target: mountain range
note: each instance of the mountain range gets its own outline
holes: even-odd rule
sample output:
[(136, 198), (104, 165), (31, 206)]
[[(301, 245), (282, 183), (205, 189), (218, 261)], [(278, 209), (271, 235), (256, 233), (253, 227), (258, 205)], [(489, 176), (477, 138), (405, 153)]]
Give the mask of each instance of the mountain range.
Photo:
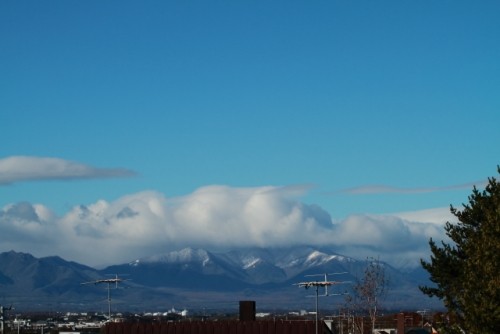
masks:
[[(258, 309), (284, 309), (293, 310), (313, 308), (314, 298), (306, 298), (315, 292), (297, 288), (297, 282), (324, 279), (324, 273), (344, 273), (334, 277), (330, 275), (328, 279), (343, 282), (330, 289), (331, 294), (347, 294), (352, 284), (362, 275), (366, 262), (340, 255), (329, 249), (302, 246), (276, 249), (248, 248), (216, 253), (202, 249), (186, 248), (181, 250), (134, 260), (129, 263), (119, 264), (97, 269), (63, 259), (57, 256), (37, 258), (29, 254), (12, 251), (0, 253), (0, 305), (15, 305), (18, 309), (39, 310), (82, 310), (107, 311), (109, 291), (113, 311), (123, 311), (165, 310), (173, 307), (209, 310), (237, 309), (239, 300), (255, 300)], [(391, 310), (440, 308), (442, 303), (424, 296), (418, 289), (419, 285), (430, 283), (424, 269), (418, 268), (410, 271), (397, 269), (383, 263), (388, 281), (388, 293), (383, 302), (384, 307)], [(320, 300), (324, 307), (333, 310), (344, 305), (344, 296), (331, 296)], [(82, 285), (81, 283), (117, 276), (125, 280), (119, 284), (98, 284)], [(308, 277), (319, 274), (323, 277)]]

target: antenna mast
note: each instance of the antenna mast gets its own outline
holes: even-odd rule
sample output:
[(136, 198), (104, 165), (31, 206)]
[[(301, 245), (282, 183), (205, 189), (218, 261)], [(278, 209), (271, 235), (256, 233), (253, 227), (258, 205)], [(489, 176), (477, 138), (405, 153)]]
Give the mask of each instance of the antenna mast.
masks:
[(110, 292), (111, 288), (111, 284), (115, 284), (115, 288), (118, 288), (118, 283), (125, 281), (127, 279), (119, 278), (117, 273), (116, 273), (115, 278), (103, 279), (99, 279), (94, 281), (81, 283), (83, 285), (87, 284), (91, 284), (98, 285), (96, 284), (106, 283), (107, 285), (107, 291), (108, 311), (108, 320), (111, 321), (111, 294)]
[[(331, 274), (325, 273), (323, 274), (305, 275), (309, 277), (314, 276), (324, 276), (324, 281), (311, 281), (301, 282), (297, 284), (299, 287), (303, 287), (307, 289), (311, 287), (315, 287), (316, 289), (315, 298), (316, 296), (315, 304), (316, 308), (315, 321), (315, 330), (316, 334), (318, 334), (318, 319), (319, 309), (318, 304), (319, 296), (319, 286), (323, 287), (325, 290), (325, 294), (320, 296), (329, 296), (328, 291), (328, 286), (332, 286), (338, 284), (344, 283), (346, 282), (328, 281), (328, 275), (332, 275), (347, 274), (347, 272), (343, 272), (339, 273), (329, 273)], [(338, 295), (337, 293), (332, 295)]]

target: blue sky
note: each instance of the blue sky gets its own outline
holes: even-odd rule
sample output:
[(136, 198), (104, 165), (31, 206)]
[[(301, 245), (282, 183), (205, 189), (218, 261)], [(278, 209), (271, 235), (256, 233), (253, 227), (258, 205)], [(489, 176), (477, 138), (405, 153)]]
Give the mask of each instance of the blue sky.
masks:
[[(195, 196), (202, 189), (228, 194), (279, 188), (280, 199), (302, 208), (320, 207), (336, 223), (347, 225), (353, 216), (382, 215), (407, 219), (408, 214), (465, 203), (473, 184), (480, 184), (495, 174), (500, 154), (500, 40), (499, 1), (319, 1), (314, 3), (298, 1), (249, 2), (245, 1), (148, 1), (141, 3), (126, 1), (1, 1), (0, 6), (0, 184), (0, 225), (7, 229), (14, 213), (8, 209), (22, 202), (43, 206), (57, 218), (36, 219), (58, 226), (78, 223), (67, 222), (75, 205), (91, 206), (101, 200), (116, 206), (125, 197), (146, 193), (174, 202)], [(22, 222), (17, 228), (20, 244), (4, 240), (0, 251), (12, 249), (46, 255), (60, 250), (30, 246)], [(433, 219), (412, 218), (414, 223), (439, 222), (440, 214)], [(163, 250), (160, 245), (153, 250), (137, 250), (138, 256)], [(220, 210), (227, 213), (233, 205), (229, 200)], [(79, 173), (67, 166), (68, 161), (81, 168)], [(305, 218), (298, 226), (308, 225)]]

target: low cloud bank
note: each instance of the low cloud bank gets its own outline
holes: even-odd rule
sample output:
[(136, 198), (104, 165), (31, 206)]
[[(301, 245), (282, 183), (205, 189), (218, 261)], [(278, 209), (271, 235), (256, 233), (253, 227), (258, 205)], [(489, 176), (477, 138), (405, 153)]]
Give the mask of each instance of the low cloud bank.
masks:
[(479, 180), (477, 181), (463, 184), (440, 187), (407, 188), (394, 187), (385, 185), (366, 185), (352, 188), (344, 189), (341, 192), (353, 195), (378, 194), (392, 193), (401, 194), (411, 194), (426, 193), (447, 191), (463, 189), (470, 189), (475, 186), (483, 187), (489, 182), (486, 180)]
[(57, 216), (48, 208), (40, 204), (22, 203), (11, 204), (0, 210), (0, 251), (14, 250), (32, 253), (37, 256), (58, 255), (64, 258), (93, 266), (99, 266), (128, 262), (140, 257), (163, 253), (185, 247), (202, 247), (213, 250), (247, 246), (273, 247), (299, 245), (316, 245), (329, 246), (348, 256), (363, 258), (370, 256), (378, 256), (383, 260), (396, 265), (416, 265), (421, 257), (428, 257), (428, 241), (430, 237), (439, 240), (444, 239), (443, 223), (431, 217), (453, 218), (445, 213), (449, 208), (394, 215), (358, 215), (334, 222), (328, 213), (318, 206), (303, 203), (298, 199), (307, 191), (306, 187), (273, 187), (235, 188), (223, 186), (206, 186), (182, 197), (168, 198), (159, 192), (145, 191), (122, 197), (112, 202), (101, 201), (88, 205), (76, 206), (61, 217)]

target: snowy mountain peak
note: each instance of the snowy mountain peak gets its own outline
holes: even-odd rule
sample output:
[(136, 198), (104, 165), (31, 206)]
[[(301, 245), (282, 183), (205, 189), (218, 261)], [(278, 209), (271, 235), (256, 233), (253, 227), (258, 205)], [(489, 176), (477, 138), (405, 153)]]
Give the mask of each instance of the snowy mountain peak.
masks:
[(168, 270), (165, 268), (178, 268), (174, 270), (188, 270), (210, 275), (222, 275), (254, 284), (259, 284), (271, 282), (279, 282), (289, 279), (306, 272), (317, 271), (325, 272), (340, 271), (349, 271), (344, 266), (349, 262), (347, 258), (341, 256), (330, 250), (313, 248), (308, 246), (298, 247), (267, 249), (255, 248), (244, 248), (222, 253), (212, 253), (203, 249), (189, 248), (139, 259), (128, 264), (130, 268), (138, 268), (144, 265), (150, 268), (157, 266), (158, 270)]
[(319, 251), (314, 251), (306, 258), (306, 263), (310, 263), (316, 265), (320, 265), (328, 262), (336, 258), (338, 256), (334, 255), (330, 255), (323, 253)]
[(210, 262), (211, 258), (210, 254), (204, 249), (185, 248), (178, 251), (174, 251), (164, 254), (155, 255), (137, 260), (130, 264), (135, 266), (141, 263), (191, 263), (196, 262), (205, 265)]
[(248, 269), (254, 267), (261, 262), (262, 262), (262, 259), (254, 257), (249, 257), (245, 259), (243, 259), (243, 264), (242, 268), (244, 269)]

